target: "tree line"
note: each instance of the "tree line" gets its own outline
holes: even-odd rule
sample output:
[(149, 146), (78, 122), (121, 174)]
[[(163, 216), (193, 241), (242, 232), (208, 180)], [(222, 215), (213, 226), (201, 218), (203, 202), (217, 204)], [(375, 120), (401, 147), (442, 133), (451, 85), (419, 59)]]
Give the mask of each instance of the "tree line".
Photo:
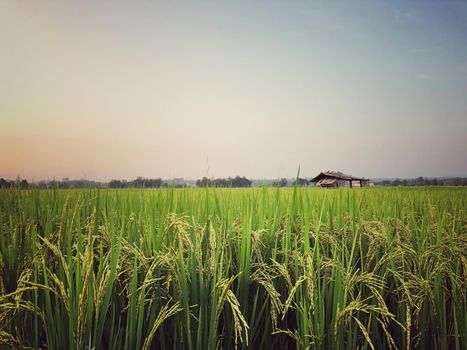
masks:
[(446, 178), (431, 178), (431, 179), (420, 176), (416, 178), (410, 179), (399, 179), (399, 178), (392, 180), (382, 180), (376, 183), (377, 185), (388, 186), (467, 186), (467, 178), (460, 177)]
[(281, 178), (276, 180), (272, 181), (271, 185), (274, 187), (285, 187), (294, 186), (296, 185), (300, 187), (305, 187), (309, 185), (309, 180), (303, 178), (293, 179)]
[(28, 188), (29, 186), (29, 184), (27, 180), (18, 178), (15, 180), (7, 180), (3, 178), (0, 178), (0, 188)]
[(210, 179), (206, 177), (196, 180), (196, 187), (221, 187), (242, 188), (251, 187), (252, 181), (244, 177), (237, 176), (233, 178), (230, 177), (226, 178), (220, 178)]
[[(84, 179), (72, 180), (65, 178), (61, 180), (46, 180), (30, 183), (25, 179), (18, 178), (11, 180), (0, 178), (0, 188), (19, 188), (21, 189), (34, 188), (46, 189), (51, 188), (75, 189), (84, 188), (150, 188), (173, 187), (178, 188), (195, 186), (200, 188), (205, 187), (228, 188), (245, 188), (259, 186), (288, 187), (297, 185), (300, 186), (309, 186), (308, 179), (299, 178), (295, 180), (291, 179), (282, 178), (275, 180), (268, 180), (264, 182), (253, 181), (243, 176), (235, 176), (237, 177), (219, 178), (211, 178), (204, 177), (195, 181), (179, 179), (171, 180), (163, 180), (160, 178), (148, 178), (138, 177), (133, 180), (119, 180), (115, 179), (108, 182), (102, 182)], [(430, 178), (418, 177), (411, 179), (387, 179), (374, 182), (379, 186), (467, 186), (467, 178), (463, 177), (441, 178)]]
[(110, 188), (153, 188), (168, 187), (168, 182), (163, 182), (161, 178), (156, 178), (152, 179), (148, 178), (138, 177), (132, 181), (120, 180), (113, 180), (109, 181), (108, 186)]
[(18, 178), (15, 180), (8, 180), (0, 177), (0, 188), (18, 188), (22, 189), (33, 188), (45, 189), (58, 188), (102, 188), (106, 187), (106, 184), (101, 182), (90, 180), (81, 179), (75, 180), (64, 179), (62, 180), (43, 180), (36, 182), (29, 182), (25, 179)]

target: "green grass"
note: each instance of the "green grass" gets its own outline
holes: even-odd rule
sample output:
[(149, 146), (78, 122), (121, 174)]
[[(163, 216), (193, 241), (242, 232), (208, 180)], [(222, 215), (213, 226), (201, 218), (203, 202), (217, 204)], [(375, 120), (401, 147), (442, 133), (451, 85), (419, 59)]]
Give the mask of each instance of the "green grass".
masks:
[(466, 349), (467, 192), (467, 188), (378, 188), (329, 190), (313, 188), (275, 189), (206, 189), (113, 190), (0, 190), (0, 348), (97, 349), (305, 349), (427, 349)]

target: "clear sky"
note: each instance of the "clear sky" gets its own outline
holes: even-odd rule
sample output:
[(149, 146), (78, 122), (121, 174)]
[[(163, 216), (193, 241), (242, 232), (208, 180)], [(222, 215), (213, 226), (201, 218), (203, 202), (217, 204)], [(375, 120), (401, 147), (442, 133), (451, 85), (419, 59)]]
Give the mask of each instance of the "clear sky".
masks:
[(19, 176), (35, 180), (67, 177), (105, 180), (113, 178), (156, 177), (181, 177), (190, 178), (244, 175), (251, 178), (293, 177), (300, 165), (302, 176), (315, 176), (319, 171), (334, 170), (369, 177), (467, 176), (467, 1), (308, 1), (157, 2), (153, 1), (1, 1), (0, 5), (0, 177), (13, 178)]

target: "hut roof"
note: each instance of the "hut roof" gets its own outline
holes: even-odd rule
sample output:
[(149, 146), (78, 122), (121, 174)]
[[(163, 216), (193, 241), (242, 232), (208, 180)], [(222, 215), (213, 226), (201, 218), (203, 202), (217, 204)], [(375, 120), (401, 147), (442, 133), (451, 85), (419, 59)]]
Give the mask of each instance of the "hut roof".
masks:
[(330, 185), (334, 185), (336, 183), (337, 179), (331, 178), (323, 178), (317, 182), (317, 185), (323, 186)]
[(309, 181), (312, 182), (317, 182), (323, 179), (333, 179), (351, 181), (367, 181), (369, 180), (361, 177), (355, 177), (351, 175), (347, 175), (341, 172), (331, 171), (325, 171), (327, 172), (322, 172), (317, 176)]

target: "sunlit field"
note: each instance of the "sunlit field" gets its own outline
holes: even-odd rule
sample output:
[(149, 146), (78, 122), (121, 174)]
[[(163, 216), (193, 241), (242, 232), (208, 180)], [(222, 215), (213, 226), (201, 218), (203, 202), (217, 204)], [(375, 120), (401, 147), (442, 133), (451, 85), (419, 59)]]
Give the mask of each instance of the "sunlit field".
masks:
[(0, 190), (0, 348), (95, 349), (358, 349), (465, 349), (467, 324), (466, 280), (467, 260), (467, 192), (465, 188), (392, 188), (332, 189), (304, 188), (109, 190)]

